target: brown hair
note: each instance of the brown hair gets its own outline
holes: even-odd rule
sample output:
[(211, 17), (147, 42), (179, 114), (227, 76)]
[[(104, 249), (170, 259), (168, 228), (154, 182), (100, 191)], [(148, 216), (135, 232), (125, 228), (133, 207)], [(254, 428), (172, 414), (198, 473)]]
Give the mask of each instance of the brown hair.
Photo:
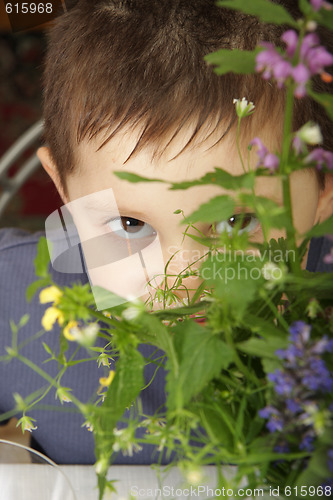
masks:
[[(253, 50), (260, 40), (271, 41), (279, 45), (282, 27), (261, 24), (258, 19), (232, 10), (217, 7), (214, 0), (97, 0), (81, 0), (67, 13), (58, 19), (50, 33), (44, 80), (45, 87), (44, 100), (45, 136), (62, 183), (66, 192), (66, 176), (75, 169), (75, 146), (86, 138), (102, 137), (100, 148), (125, 126), (141, 126), (142, 133), (131, 155), (149, 143), (166, 146), (183, 126), (194, 123), (193, 133), (186, 147), (198, 137), (204, 126), (221, 131), (222, 138), (235, 122), (234, 98), (245, 97), (256, 104), (256, 112), (247, 123), (259, 119), (260, 127), (271, 116), (274, 107), (282, 116), (284, 92), (277, 93), (276, 88), (257, 75), (238, 75), (231, 73), (218, 77), (204, 59), (205, 55), (221, 48)], [(298, 101), (295, 106), (294, 130), (310, 119), (321, 123), (326, 149), (333, 149), (329, 121), (317, 104), (306, 98)], [(299, 15), (294, 0), (275, 0), (288, 7), (295, 18)], [(325, 91), (323, 82), (316, 79), (317, 90)]]

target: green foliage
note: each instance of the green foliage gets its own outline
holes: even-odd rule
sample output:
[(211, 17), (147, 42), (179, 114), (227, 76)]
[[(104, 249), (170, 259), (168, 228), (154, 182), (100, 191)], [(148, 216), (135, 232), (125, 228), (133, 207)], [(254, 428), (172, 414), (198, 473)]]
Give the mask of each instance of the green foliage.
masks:
[(233, 199), (226, 195), (221, 195), (211, 199), (208, 202), (201, 205), (198, 209), (183, 220), (183, 224), (194, 223), (199, 221), (206, 222), (216, 222), (217, 218), (219, 220), (228, 219), (234, 212), (235, 203)]
[[(184, 214), (181, 205), (173, 214), (181, 214), (185, 225), (184, 241), (203, 245), (205, 254), (189, 264), (178, 276), (168, 272), (174, 254), (167, 262), (163, 281), (146, 303), (130, 302), (100, 287), (93, 287), (77, 283), (70, 287), (57, 287), (48, 271), (49, 261), (47, 241), (43, 238), (39, 241), (35, 267), (37, 280), (29, 285), (26, 296), (29, 301), (39, 289), (54, 285), (62, 291), (50, 305), (60, 318), (62, 328), (57, 349), (51, 350), (41, 331), (30, 338), (20, 338), (20, 329), (26, 325), (30, 316), (24, 315), (18, 324), (11, 320), (12, 341), (0, 361), (11, 362), (14, 358), (28, 366), (42, 378), (44, 386), (27, 397), (14, 394), (16, 408), (0, 417), (0, 421), (17, 413), (24, 414), (19, 423), (32, 429), (35, 421), (28, 415), (31, 409), (39, 409), (42, 399), (52, 390), (59, 399), (69, 397), (94, 432), (100, 500), (107, 489), (115, 490), (113, 481), (107, 481), (108, 467), (118, 452), (135, 451), (142, 444), (153, 444), (175, 456), (174, 462), (186, 468), (214, 463), (218, 466), (218, 485), (280, 488), (281, 495), (285, 487), (318, 486), (331, 477), (326, 455), (333, 445), (332, 393), (306, 387), (304, 372), (311, 356), (315, 356), (308, 379), (320, 360), (331, 373), (333, 366), (329, 349), (321, 356), (324, 344), (333, 338), (333, 285), (331, 276), (302, 270), (310, 238), (333, 233), (333, 217), (317, 225), (303, 235), (299, 235), (293, 224), (290, 173), (309, 167), (305, 162), (306, 150), (299, 157), (293, 149), (293, 84), (286, 80), (284, 135), (280, 150), (280, 170), (276, 173), (262, 166), (254, 171), (244, 162), (239, 145), (242, 116), (239, 120), (236, 144), (244, 174), (235, 176), (217, 167), (197, 180), (170, 183), (170, 190), (186, 190), (192, 187), (213, 185), (221, 188), (221, 194), (200, 205), (192, 214)], [(266, 0), (223, 0), (218, 5), (258, 17), (260, 21), (299, 29), (302, 38), (313, 21), (330, 28), (333, 23), (333, 9), (314, 12), (308, 0), (300, 0), (299, 5), (306, 18), (298, 24), (279, 3)], [(91, 361), (95, 362), (101, 376), (99, 385), (88, 403), (80, 401), (71, 389), (61, 385), (62, 378), (68, 368)], [(206, 62), (215, 66), (216, 73), (220, 75), (230, 72), (245, 74), (254, 72), (258, 48), (251, 52), (238, 50), (220, 50), (205, 57)], [(149, 364), (166, 371), (166, 406), (157, 409), (154, 415), (143, 415), (140, 399), (141, 392), (154, 381), (144, 379), (144, 367)], [(23, 356), (23, 346), (42, 340), (47, 363), (56, 364), (59, 371), (55, 377)], [(217, 234), (216, 223), (228, 220), (236, 212), (254, 214), (262, 227), (253, 234), (243, 227), (244, 218), (230, 230)], [(270, 177), (281, 183), (283, 204), (256, 194), (255, 189), (263, 176), (268, 184)], [(329, 117), (333, 120), (333, 99), (331, 95), (317, 93), (307, 86), (310, 96), (324, 107)], [(291, 326), (304, 325), (297, 349), (285, 356), (281, 351), (290, 347)], [(116, 172), (118, 178), (130, 182), (167, 182), (161, 179), (149, 179), (132, 172)], [(277, 410), (270, 421), (271, 426), (283, 419), (283, 428), (269, 429), (260, 413), (263, 408)], [(286, 373), (284, 394), (280, 394), (272, 376), (276, 369)], [(310, 428), (314, 451), (302, 449), (301, 442)], [(145, 360), (139, 350), (141, 344), (153, 345), (155, 353)], [(238, 466), (234, 476), (226, 478), (222, 474), (226, 463)], [(290, 388), (294, 368), (288, 356), (299, 362), (295, 385)], [(69, 350), (72, 328), (77, 332), (77, 349)], [(95, 337), (84, 342), (85, 328), (93, 327)], [(293, 412), (285, 403), (293, 398), (301, 409)], [(272, 229), (279, 229), (285, 238), (269, 239)], [(187, 279), (195, 276), (197, 280), (192, 290), (187, 287)], [(302, 345), (308, 335), (312, 351), (306, 352)], [(196, 223), (211, 224), (209, 231), (199, 230)], [(280, 453), (275, 446), (289, 445), (289, 451)], [(139, 439), (135, 433), (138, 428), (146, 430)], [(92, 344), (98, 335), (100, 342)], [(126, 427), (117, 429), (120, 422)]]
[(215, 167), (214, 171), (206, 174), (202, 177), (198, 179), (191, 181), (187, 181), (176, 183), (172, 183), (170, 189), (173, 190), (179, 190), (187, 189), (194, 186), (205, 185), (209, 185), (211, 184), (220, 186), (225, 189), (230, 190), (252, 189), (254, 187), (255, 175), (253, 171), (240, 175), (232, 175), (226, 171), (219, 168)]
[[(310, 90), (309, 93), (314, 100), (324, 107), (325, 111), (332, 121), (333, 119), (333, 97), (331, 94), (314, 92), (313, 90)], [(331, 24), (333, 25), (333, 17), (332, 18)], [(333, 15), (332, 11), (331, 16), (333, 16)]]
[(250, 2), (247, 0), (221, 0), (218, 2), (218, 6), (232, 9), (239, 10), (247, 14), (259, 17), (260, 20), (266, 23), (280, 24), (284, 24), (297, 28), (298, 26), (296, 22), (283, 6), (274, 3), (269, 0), (251, 0)]
[(37, 248), (37, 255), (34, 261), (35, 266), (35, 270), (36, 276), (42, 278), (46, 278), (49, 276), (48, 269), (50, 259), (49, 254), (48, 245), (47, 241), (45, 237), (40, 237)]
[(211, 379), (219, 374), (222, 369), (227, 369), (233, 358), (233, 353), (231, 348), (217, 336), (210, 331), (192, 321), (187, 321), (183, 324), (180, 324), (173, 328), (172, 332), (174, 336), (174, 344), (177, 358), (178, 370), (174, 370), (170, 360), (166, 367), (168, 371), (167, 380), (167, 406), (169, 411), (180, 410), (209, 383)]
[(222, 75), (231, 72), (239, 74), (243, 74), (254, 73), (255, 69), (255, 60), (258, 50), (252, 51), (239, 50), (237, 49), (231, 50), (225, 49), (221, 49), (204, 57), (207, 63), (214, 65), (215, 72), (219, 75)]
[(331, 216), (323, 222), (315, 225), (312, 229), (307, 232), (306, 235), (308, 238), (313, 237), (319, 237), (321, 236), (333, 234), (333, 216)]

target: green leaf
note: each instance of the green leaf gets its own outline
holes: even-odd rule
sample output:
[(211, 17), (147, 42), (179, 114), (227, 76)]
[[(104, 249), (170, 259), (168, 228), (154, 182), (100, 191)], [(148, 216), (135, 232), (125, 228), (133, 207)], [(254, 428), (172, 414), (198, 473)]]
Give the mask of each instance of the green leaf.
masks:
[(102, 422), (106, 430), (110, 429), (110, 425), (116, 425), (118, 420), (121, 418), (126, 408), (129, 408), (140, 392), (144, 385), (143, 371), (145, 363), (144, 359), (140, 352), (130, 345), (126, 350), (122, 352), (116, 364), (116, 374), (111, 384), (108, 389), (105, 400), (103, 404), (103, 408), (108, 410), (102, 418)]
[(284, 342), (288, 334), (275, 326), (273, 323), (273, 316), (271, 321), (266, 320), (253, 314), (247, 314), (246, 320), (247, 324), (251, 331), (263, 337), (268, 341), (273, 338), (278, 337)]
[(234, 421), (229, 407), (221, 404), (209, 407), (205, 405), (201, 409), (199, 406), (199, 414), (201, 419), (202, 425), (210, 439), (213, 445), (225, 447), (229, 452), (233, 451), (234, 438), (233, 437), (233, 427)]
[(40, 279), (33, 282), (27, 287), (26, 292), (26, 299), (29, 303), (33, 297), (38, 290), (47, 286), (51, 283), (50, 282), (49, 278), (42, 278), (44, 279)]
[(51, 348), (44, 342), (42, 343), (45, 350), (49, 355), (53, 356), (53, 354)]
[(311, 230), (306, 233), (306, 237), (318, 237), (328, 235), (332, 235), (333, 233), (333, 216), (330, 217), (320, 224), (315, 225)]
[(333, 28), (333, 10), (322, 9), (318, 16), (316, 17), (316, 21), (320, 24), (330, 29), (331, 31)]
[(242, 11), (243, 13), (259, 17), (260, 20), (266, 23), (281, 24), (286, 24), (298, 28), (299, 26), (285, 8), (268, 0), (220, 0), (217, 5), (221, 7), (229, 8)]
[(195, 211), (189, 216), (185, 218), (182, 222), (184, 224), (193, 223), (198, 221), (203, 222), (216, 222), (220, 220), (227, 219), (232, 215), (234, 210), (235, 204), (234, 200), (228, 195), (222, 195), (214, 198), (203, 204)]
[(255, 179), (255, 173), (252, 171), (241, 175), (235, 176), (222, 169), (215, 167), (214, 172), (209, 172), (202, 177), (196, 180), (190, 181), (181, 182), (172, 184), (170, 190), (182, 190), (187, 189), (194, 186), (210, 184), (214, 185), (218, 185), (226, 189), (230, 190), (249, 189), (253, 188)]
[(221, 49), (217, 51), (209, 54), (204, 57), (207, 63), (214, 65), (216, 74), (221, 75), (231, 72), (238, 74), (247, 74), (255, 72), (255, 64), (256, 56), (260, 49), (256, 49), (255, 51), (248, 51), (236, 49), (232, 50), (225, 49)]
[(261, 224), (266, 228), (274, 228), (291, 230), (292, 226), (292, 222), (287, 214), (286, 209), (270, 199), (260, 196), (255, 197), (251, 194), (244, 193), (240, 193), (239, 197), (239, 201), (249, 209), (253, 209)]
[(175, 341), (175, 347), (179, 363), (179, 374), (175, 373), (168, 360), (167, 365), (168, 372), (167, 377), (167, 406), (170, 411), (184, 407), (190, 401), (192, 397), (199, 393), (212, 378), (219, 375), (220, 371), (227, 368), (233, 359), (233, 351), (229, 346), (210, 331), (192, 321), (188, 321), (176, 326), (173, 330)]
[[(98, 460), (101, 457), (109, 461), (113, 452), (112, 446), (115, 438), (113, 434), (113, 430), (123, 415), (126, 409), (130, 407), (139, 394), (144, 385), (143, 371), (145, 363), (144, 359), (140, 353), (132, 346), (128, 346), (128, 348), (122, 352), (116, 364), (116, 373), (114, 379), (108, 389), (103, 404), (101, 408), (94, 407), (94, 411), (99, 412), (98, 430), (95, 434), (96, 456)], [(98, 481), (100, 494), (101, 499), (106, 485), (106, 469), (98, 475)]]
[(287, 341), (280, 338), (272, 338), (272, 336), (269, 340), (256, 338), (251, 338), (245, 342), (241, 342), (237, 344), (237, 348), (246, 353), (254, 356), (270, 358), (276, 359), (276, 350), (283, 349), (287, 347)]
[(30, 317), (30, 315), (28, 314), (26, 314), (22, 316), (17, 326), (18, 326), (19, 329), (23, 328), (28, 322)]
[(121, 171), (117, 171), (113, 173), (119, 178), (123, 180), (125, 180), (132, 183), (147, 182), (167, 182), (165, 181), (160, 179), (156, 179), (148, 178), (141, 176), (128, 172)]
[(333, 95), (325, 93), (317, 93), (312, 90), (309, 90), (309, 95), (317, 102), (324, 107), (325, 110), (330, 119), (333, 120)]
[(37, 255), (34, 261), (35, 268), (35, 272), (38, 277), (44, 278), (48, 277), (48, 268), (50, 260), (47, 240), (45, 237), (41, 237), (38, 242), (37, 249)]
[(226, 323), (229, 327), (233, 320), (240, 321), (244, 315), (248, 306), (253, 300), (257, 290), (262, 284), (264, 280), (261, 271), (262, 265), (259, 258), (251, 257), (253, 261), (247, 260), (247, 256), (234, 254), (229, 255), (229, 251), (211, 257), (204, 262), (200, 268), (200, 275), (208, 284), (214, 288), (216, 297), (220, 300), (219, 323), (221, 328)]
[[(165, 352), (167, 356), (173, 372), (177, 375), (179, 371), (178, 359), (176, 354), (173, 341), (172, 336), (169, 331), (163, 323), (156, 317), (147, 314), (143, 316), (140, 320), (140, 324), (149, 332), (154, 335), (153, 344)], [(172, 315), (172, 309), (165, 311), (165, 313), (170, 312)], [(161, 311), (162, 316), (163, 315), (163, 311)]]

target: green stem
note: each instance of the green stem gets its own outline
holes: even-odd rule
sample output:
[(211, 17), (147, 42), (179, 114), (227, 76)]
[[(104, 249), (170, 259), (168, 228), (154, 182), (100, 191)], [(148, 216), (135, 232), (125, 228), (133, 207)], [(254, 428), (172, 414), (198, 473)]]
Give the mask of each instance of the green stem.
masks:
[[(18, 353), (15, 357), (24, 364), (30, 368), (34, 371), (49, 383), (49, 384), (57, 389), (60, 387), (59, 383), (55, 380), (46, 372), (37, 365), (27, 358), (19, 354)], [(71, 399), (72, 401), (77, 407), (81, 412), (83, 412), (84, 406), (80, 401), (71, 394)]]
[(256, 375), (247, 368), (241, 360), (238, 354), (237, 349), (234, 343), (232, 336), (232, 329), (230, 328), (225, 328), (225, 335), (227, 344), (231, 347), (234, 353), (234, 361), (236, 365), (243, 374), (257, 386), (259, 386), (260, 382)]
[[(293, 252), (296, 257), (297, 255), (296, 233), (293, 222), (292, 205), (290, 186), (290, 173), (289, 160), (292, 138), (292, 123), (293, 115), (294, 93), (295, 84), (289, 84), (287, 88), (284, 120), (283, 133), (283, 140), (281, 158), (280, 169), (282, 177), (283, 204), (290, 222), (290, 226), (286, 228), (287, 249)], [(299, 260), (297, 257), (291, 260), (291, 267), (294, 274), (299, 275), (301, 274), (301, 269)]]
[(238, 154), (240, 159), (241, 163), (244, 173), (246, 173), (246, 170), (242, 155), (240, 147), (240, 131), (241, 119), (239, 116), (238, 120), (237, 131), (237, 135), (236, 142)]

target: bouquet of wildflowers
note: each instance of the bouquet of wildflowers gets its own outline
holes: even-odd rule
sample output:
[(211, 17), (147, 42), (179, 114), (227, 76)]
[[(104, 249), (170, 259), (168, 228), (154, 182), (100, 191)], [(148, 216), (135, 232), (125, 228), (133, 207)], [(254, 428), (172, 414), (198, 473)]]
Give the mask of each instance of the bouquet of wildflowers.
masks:
[[(264, 41), (254, 52), (222, 50), (207, 56), (207, 62), (214, 65), (218, 74), (257, 72), (286, 92), (283, 139), (280, 152), (270, 151), (257, 136), (248, 144), (259, 156), (256, 170), (250, 170), (238, 147), (245, 173), (233, 176), (219, 168), (195, 181), (172, 184), (170, 189), (185, 190), (198, 185), (213, 184), (235, 192), (239, 203), (250, 208), (261, 223), (265, 236), (273, 228), (284, 228), (286, 238), (250, 244), (246, 232), (240, 230), (247, 225), (246, 214), (238, 215), (233, 232), (217, 231), (210, 237), (189, 235), (205, 245), (207, 250), (198, 267), (189, 266), (175, 278), (173, 286), (165, 279), (145, 304), (139, 301), (123, 303), (102, 312), (96, 311), (89, 285), (61, 289), (50, 279), (45, 239), (40, 241), (36, 265), (38, 280), (29, 287), (28, 298), (42, 286), (41, 302), (50, 304), (43, 319), (43, 327), (48, 331), (56, 321), (62, 326), (59, 353), (54, 353), (44, 344), (50, 358), (59, 363), (62, 372), (76, 360), (66, 358), (66, 343), (74, 342), (91, 353), (106, 372), (101, 378), (94, 401), (88, 404), (79, 401), (69, 388), (61, 386), (61, 376), (48, 381), (62, 401), (72, 401), (83, 414), (95, 437), (100, 499), (108, 485), (106, 474), (115, 452), (131, 454), (139, 451), (144, 443), (154, 444), (160, 452), (172, 453), (173, 463), (179, 465), (189, 483), (200, 481), (200, 468), (210, 463), (219, 469), (217, 488), (229, 487), (236, 491), (240, 484), (252, 490), (259, 488), (269, 496), (278, 488), (280, 497), (331, 497), (333, 472), (333, 283), (330, 274), (308, 273), (301, 265), (310, 238), (333, 234), (332, 217), (301, 236), (293, 225), (289, 175), (296, 170), (312, 168), (327, 172), (333, 169), (333, 154), (320, 147), (321, 135), (319, 126), (309, 122), (295, 132), (291, 131), (294, 100), (308, 95), (323, 106), (323, 111), (333, 118), (333, 96), (313, 91), (311, 77), (318, 74), (326, 83), (333, 80), (325, 68), (333, 64), (333, 57), (321, 44), (315, 31), (318, 24), (330, 29), (333, 24), (333, 11), (330, 4), (322, 0), (301, 0), (299, 4), (305, 18), (296, 22), (282, 6), (264, 0), (225, 0), (219, 4), (258, 17), (264, 22), (287, 26), (282, 38), (284, 50)], [(140, 392), (145, 386), (143, 368), (148, 363), (166, 371), (166, 405), (154, 415), (143, 415), (140, 403)], [(199, 221), (214, 223), (217, 213), (228, 216), (233, 212), (235, 199), (228, 195), (221, 195), (204, 204), (194, 213), (185, 216), (179, 208), (185, 226), (194, 228)], [(281, 179), (284, 203), (282, 207), (271, 200), (253, 195), (254, 183), (258, 176), (277, 176)], [(256, 112), (255, 104), (240, 96), (235, 96), (234, 104), (238, 120), (238, 133), (248, 116)], [(183, 279), (192, 275), (200, 275), (201, 283), (194, 295), (183, 301), (177, 300), (177, 290), (183, 287)], [(41, 398), (17, 401), (22, 427), (31, 431), (35, 425), (28, 412)], [(156, 347), (156, 356), (145, 360), (137, 347), (143, 342)], [(144, 177), (122, 172), (118, 176), (130, 182), (145, 182)], [(8, 358), (22, 358), (15, 342), (8, 350)], [(232, 478), (223, 476), (226, 464), (238, 466)], [(106, 339), (104, 347), (95, 347), (96, 336)], [(333, 251), (324, 258), (328, 264), (333, 262)], [(163, 305), (158, 311), (151, 307), (156, 301)], [(46, 379), (46, 375), (40, 367), (32, 366)], [(116, 425), (123, 418), (125, 426), (119, 430)], [(138, 427), (145, 431), (139, 439), (136, 433)], [(109, 369), (111, 359), (115, 362), (114, 369)], [(238, 274), (240, 263), (245, 271)], [(130, 407), (126, 419), (122, 414)]]

